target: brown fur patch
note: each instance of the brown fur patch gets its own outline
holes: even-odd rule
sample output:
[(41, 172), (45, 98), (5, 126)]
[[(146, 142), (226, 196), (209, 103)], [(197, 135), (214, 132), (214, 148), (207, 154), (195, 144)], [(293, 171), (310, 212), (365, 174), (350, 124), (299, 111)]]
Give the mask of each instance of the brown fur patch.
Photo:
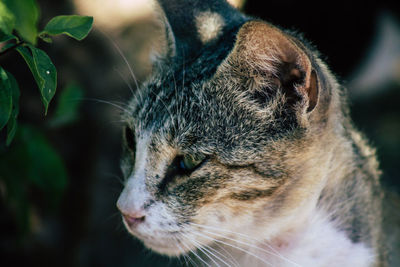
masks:
[(271, 196), (276, 190), (279, 187), (271, 187), (271, 188), (263, 190), (256, 188), (244, 190), (236, 193), (237, 192), (230, 194), (230, 196), (229, 197), (235, 200), (244, 201), (252, 201), (259, 198), (263, 198)]

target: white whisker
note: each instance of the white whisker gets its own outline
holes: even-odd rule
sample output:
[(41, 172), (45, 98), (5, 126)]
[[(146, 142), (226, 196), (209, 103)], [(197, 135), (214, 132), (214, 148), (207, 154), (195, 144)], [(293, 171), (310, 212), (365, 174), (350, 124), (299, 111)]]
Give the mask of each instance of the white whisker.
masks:
[[(182, 242), (183, 245), (194, 255), (202, 262), (206, 265), (210, 267), (212, 267), (205, 261), (203, 261), (205, 260), (201, 258), (196, 252), (192, 250), (189, 246)], [(188, 241), (190, 241), (189, 239)]]
[(120, 105), (114, 103), (109, 101), (99, 99), (89, 98), (80, 98), (76, 100), (82, 100), (95, 102), (99, 103), (108, 104), (119, 109), (119, 110), (123, 111), (127, 113), (129, 113), (129, 110)]
[[(240, 267), (240, 265), (237, 261), (232, 255), (232, 254), (219, 244), (217, 243), (214, 244), (218, 247), (218, 249), (219, 249), (226, 253), (228, 255), (225, 255), (226, 259), (233, 263), (234, 266)], [(222, 253), (221, 253), (222, 255), (224, 254)], [(219, 250), (217, 250), (215, 250), (217, 251)]]
[[(129, 88), (132, 95), (136, 98), (136, 97), (133, 90), (132, 86), (130, 84), (119, 70), (115, 67), (114, 66), (114, 71), (117, 72), (120, 77), (128, 87)], [(137, 99), (136, 100), (137, 102)]]
[[(186, 254), (187, 259), (192, 263), (192, 265), (197, 267), (197, 263), (190, 257), (190, 254)], [(181, 242), (184, 246), (185, 244), (182, 239)], [(191, 253), (192, 253), (191, 249), (190, 252)]]
[(128, 61), (126, 57), (123, 53), (119, 46), (117, 44), (109, 35), (104, 32), (100, 30), (99, 30), (113, 45), (116, 50), (117, 50), (121, 57), (123, 59), (129, 70), (132, 78), (134, 81), (137, 88), (139, 88), (137, 80), (131, 67), (131, 66)]
[(217, 233), (208, 231), (209, 230), (202, 230), (204, 234), (204, 232), (206, 232), (210, 234), (218, 236), (231, 241), (236, 242), (243, 245), (253, 248), (257, 249), (271, 255), (275, 256), (288, 262), (296, 266), (300, 266), (300, 265), (288, 259), (279, 253), (269, 251), (258, 246), (250, 244), (246, 242), (241, 241), (236, 239), (231, 238)]
[(193, 225), (207, 229), (211, 229), (215, 231), (222, 231), (246, 238), (246, 239), (258, 242), (262, 244), (262, 245), (266, 245), (271, 251), (266, 250), (254, 245), (235, 239), (226, 236), (213, 232), (208, 232), (208, 233), (217, 235), (218, 236), (236, 242), (240, 243), (243, 245), (250, 246), (250, 247), (258, 249), (267, 253), (278, 257), (296, 266), (300, 266), (300, 265), (296, 263), (285, 257), (270, 245), (264, 241), (250, 237), (250, 236), (235, 232), (229, 231), (229, 230), (214, 228), (214, 227), (202, 225), (194, 223), (190, 223)]
[[(231, 261), (227, 256), (215, 249), (210, 246), (201, 245), (201, 243), (197, 241), (195, 241), (205, 249), (211, 250), (215, 253), (221, 256), (221, 257), (218, 256), (214, 254), (210, 251), (210, 253), (220, 261), (223, 263), (227, 266), (232, 266), (226, 262), (226, 261), (221, 258), (222, 257), (228, 260), (229, 261)], [(235, 265), (234, 261), (233, 264), (234, 265)], [(240, 267), (239, 264), (238, 266)]]
[(187, 267), (188, 265), (189, 267), (188, 258), (193, 264), (193, 262), (189, 256), (187, 255), (186, 254), (186, 253), (183, 248), (178, 244), (183, 241), (181, 240), (180, 240), (176, 237), (173, 238), (176, 240), (176, 244), (180, 252), (182, 257), (183, 257)]
[[(201, 244), (197, 241), (193, 240), (191, 240), (193, 244), (195, 244), (198, 249), (200, 250), (209, 258), (217, 265), (215, 266), (220, 266), (211, 256), (214, 256), (217, 260), (218, 259), (223, 262), (228, 266), (230, 266), (224, 262), (226, 261), (224, 261), (213, 253), (207, 248)], [(186, 237), (188, 240), (188, 237), (182, 233), (182, 235)], [(209, 254), (206, 253), (208, 252)], [(208, 255), (212, 255), (210, 256)]]
[(179, 252), (180, 250), (181, 255), (183, 258), (185, 262), (186, 266), (189, 266), (188, 261), (187, 261), (185, 253), (183, 249), (179, 244), (179, 241), (177, 237), (174, 237), (174, 238), (176, 242), (176, 247), (177, 245)]
[(231, 247), (237, 249), (250, 255), (253, 256), (266, 264), (272, 266), (272, 264), (266, 261), (262, 258), (255, 254), (249, 251), (229, 243), (219, 240), (216, 239), (212, 237), (202, 234), (198, 232), (195, 232), (193, 233), (204, 237), (205, 238), (212, 240), (212, 241), (220, 243)]

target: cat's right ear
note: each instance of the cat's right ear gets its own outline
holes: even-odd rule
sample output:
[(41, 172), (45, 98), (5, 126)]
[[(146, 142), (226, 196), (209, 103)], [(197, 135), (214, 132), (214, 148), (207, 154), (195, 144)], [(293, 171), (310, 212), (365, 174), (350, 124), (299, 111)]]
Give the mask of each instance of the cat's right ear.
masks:
[(160, 9), (158, 14), (162, 22), (162, 30), (164, 34), (163, 42), (164, 40), (165, 42), (163, 46), (162, 45), (162, 50), (161, 52), (163, 57), (167, 59), (171, 59), (175, 57), (176, 53), (176, 41), (170, 24), (164, 12)]

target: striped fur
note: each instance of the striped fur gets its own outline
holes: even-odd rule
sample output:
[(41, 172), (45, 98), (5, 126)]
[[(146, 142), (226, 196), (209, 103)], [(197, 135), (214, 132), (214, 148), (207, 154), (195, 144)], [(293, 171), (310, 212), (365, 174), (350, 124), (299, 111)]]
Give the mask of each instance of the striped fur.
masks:
[[(315, 49), (300, 37), (259, 20), (244, 16), (223, 1), (180, 0), (159, 1), (165, 13), (169, 50), (154, 67), (153, 75), (136, 93), (123, 117), (127, 126), (133, 133), (128, 142), (122, 165), (127, 181), (118, 203), (121, 212), (127, 215), (139, 212), (145, 217), (139, 225), (131, 226), (125, 221), (128, 230), (144, 242), (147, 247), (162, 254), (181, 255), (197, 249), (206, 262), (216, 266), (223, 261), (238, 262), (244, 266), (264, 266), (270, 263), (276, 266), (339, 266), (386, 266), (384, 242), (381, 229), (381, 202), (383, 195), (379, 182), (379, 170), (374, 150), (353, 126), (349, 118), (345, 92), (319, 57)], [(190, 155), (206, 159), (190, 174), (171, 172), (171, 166), (178, 155)], [(235, 245), (242, 249), (234, 249), (227, 244)]]

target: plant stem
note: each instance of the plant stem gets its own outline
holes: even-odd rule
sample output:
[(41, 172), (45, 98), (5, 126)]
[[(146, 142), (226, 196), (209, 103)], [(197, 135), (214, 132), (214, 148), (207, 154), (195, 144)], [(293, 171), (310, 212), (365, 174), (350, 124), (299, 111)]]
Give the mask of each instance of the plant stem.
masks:
[(12, 50), (25, 43), (24, 41), (20, 41), (22, 42), (17, 42), (17, 43), (1, 52), (0, 51), (0, 56), (2, 56)]

